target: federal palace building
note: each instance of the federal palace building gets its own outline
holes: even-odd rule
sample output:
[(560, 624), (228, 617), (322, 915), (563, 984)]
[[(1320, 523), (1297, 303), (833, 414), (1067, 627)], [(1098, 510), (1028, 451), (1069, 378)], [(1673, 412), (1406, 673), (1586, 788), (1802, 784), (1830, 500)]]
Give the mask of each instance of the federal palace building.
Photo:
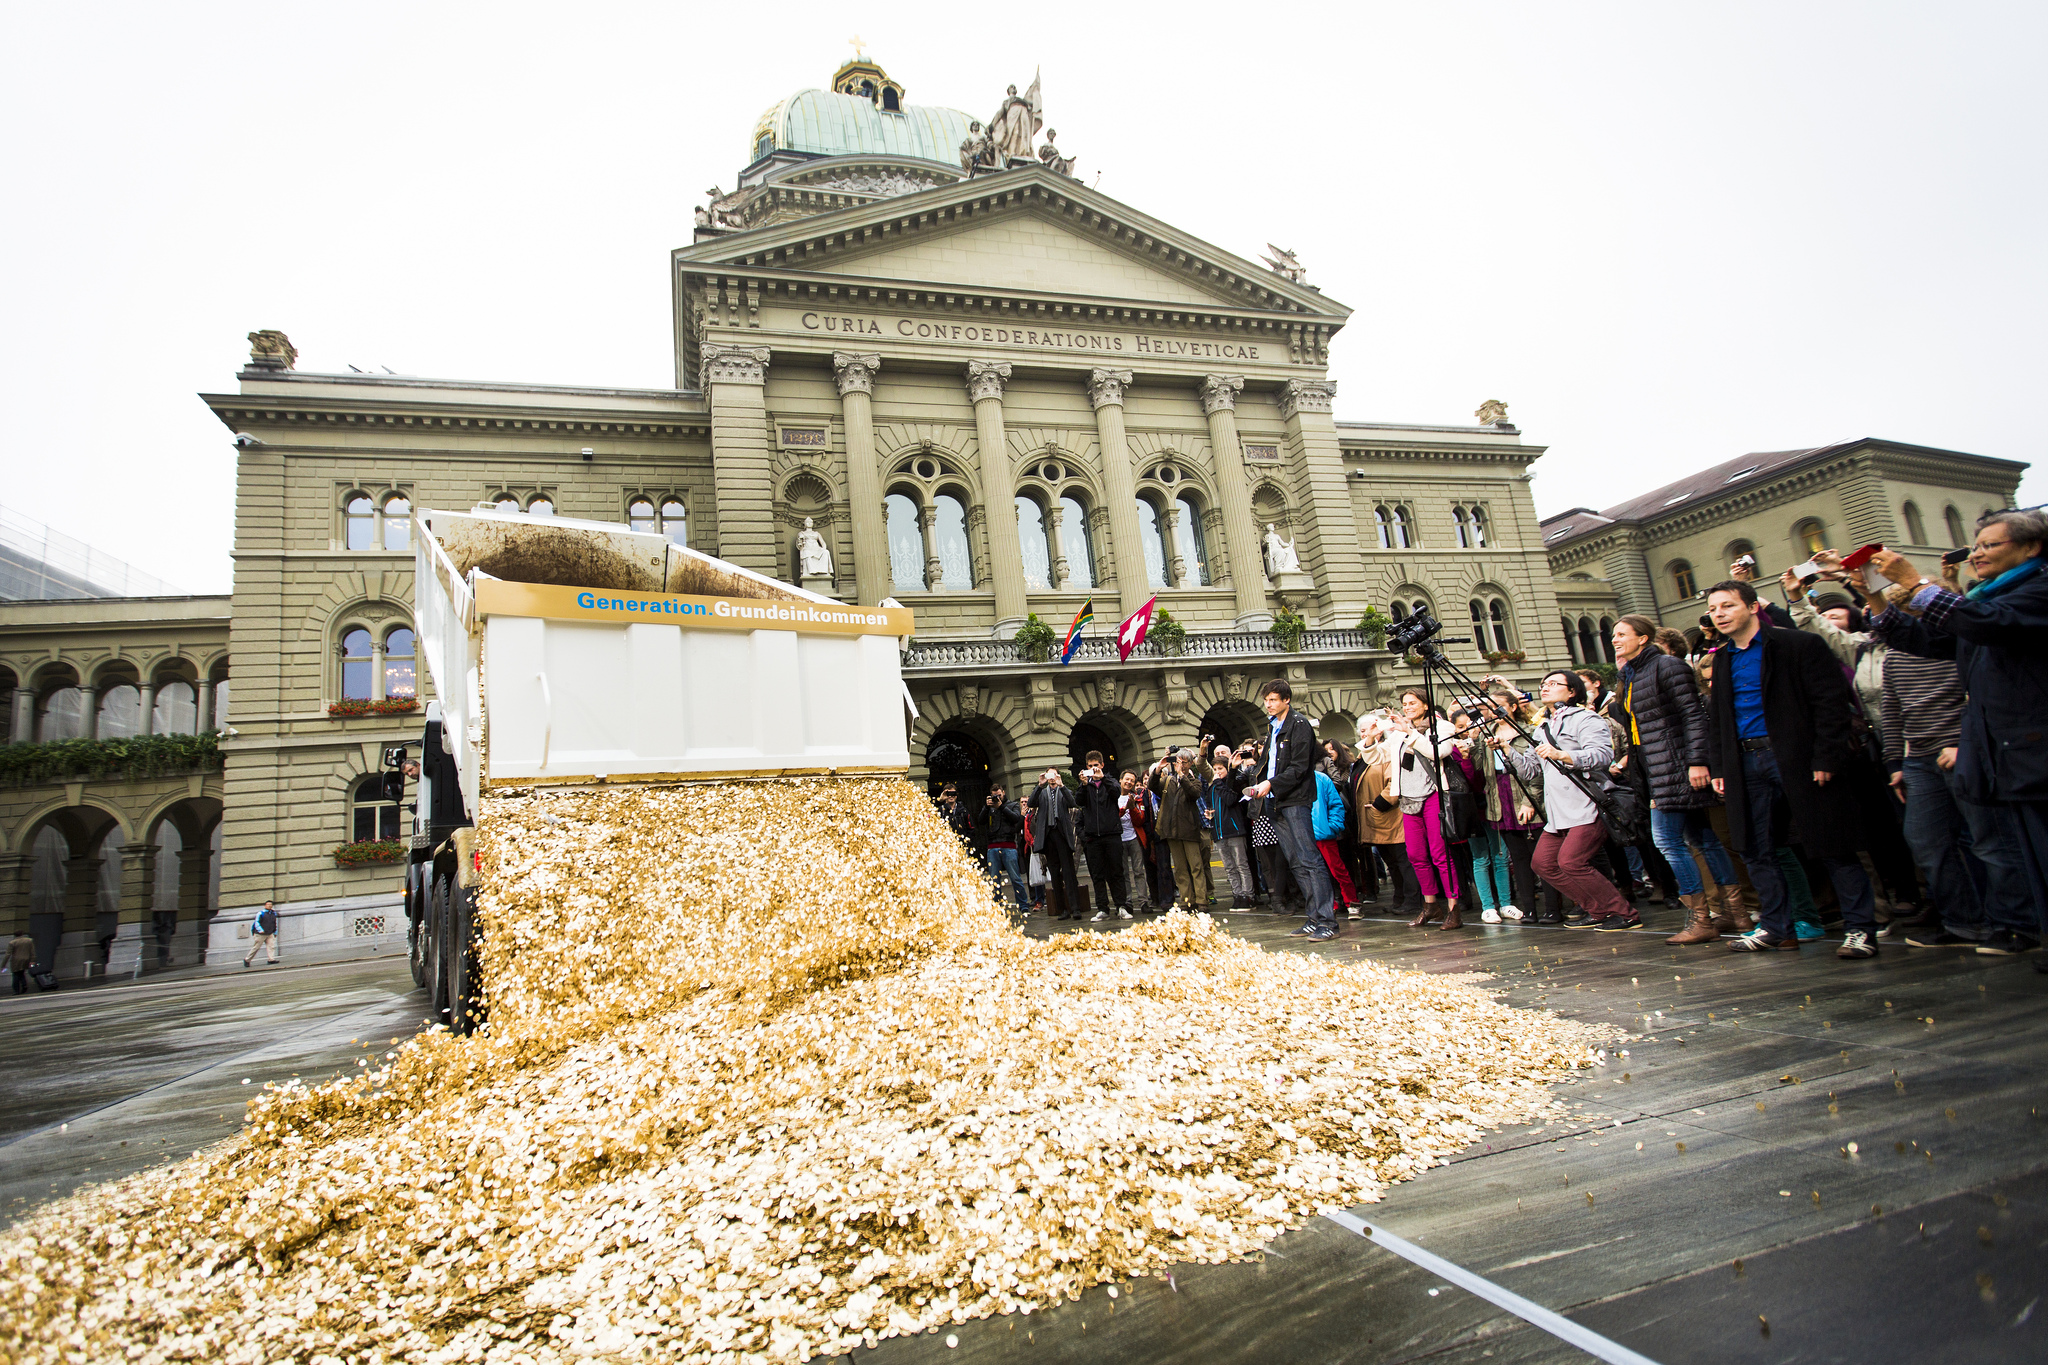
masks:
[[(774, 104), (748, 136), (737, 190), (701, 208), (672, 257), (674, 388), (617, 389), (303, 372), (284, 332), (256, 331), (247, 368), (204, 397), (238, 466), (232, 596), (90, 592), (0, 604), (0, 679), (10, 746), (218, 732), (218, 757), (157, 756), (147, 768), (17, 764), (0, 788), (0, 927), (26, 927), (67, 976), (105, 959), (117, 971), (240, 954), (233, 935), (266, 897), (285, 909), (285, 942), (402, 937), (398, 868), (360, 855), (399, 826), (376, 790), (380, 747), (417, 740), (427, 679), (413, 645), (410, 509), (489, 504), (526, 513), (626, 522), (792, 582), (806, 519), (824, 536), (831, 572), (805, 581), (852, 603), (894, 598), (917, 614), (904, 668), (913, 703), (913, 782), (955, 781), (969, 797), (1099, 747), (1118, 765), (1144, 763), (1168, 743), (1254, 732), (1259, 683), (1285, 676), (1303, 710), (1336, 736), (1421, 674), (1359, 625), (1369, 606), (1397, 618), (1425, 603), (1470, 643), (1450, 647), (1465, 667), (1533, 682), (1544, 669), (1600, 657), (1614, 615), (1648, 605), (1678, 625), (1737, 541), (1775, 562), (1818, 525), (1845, 545), (1868, 537), (1945, 547), (1982, 508), (2007, 505), (2023, 465), (1881, 442), (1737, 461), (1679, 500), (1539, 522), (1528, 487), (1535, 446), (1488, 400), (1465, 426), (1340, 419), (1328, 361), (1352, 311), (1319, 291), (1289, 254), (1254, 262), (1090, 188), (1041, 134), (1033, 98), (1011, 96), (991, 119), (922, 104), (872, 60), (857, 56), (830, 80)], [(1058, 632), (1091, 597), (1097, 625), (1071, 664), (1036, 658), (1012, 638), (1033, 614)], [(1111, 640), (1118, 620), (1155, 596), (1178, 624), (1120, 663)], [(1911, 481), (1913, 511), (1885, 488)]]

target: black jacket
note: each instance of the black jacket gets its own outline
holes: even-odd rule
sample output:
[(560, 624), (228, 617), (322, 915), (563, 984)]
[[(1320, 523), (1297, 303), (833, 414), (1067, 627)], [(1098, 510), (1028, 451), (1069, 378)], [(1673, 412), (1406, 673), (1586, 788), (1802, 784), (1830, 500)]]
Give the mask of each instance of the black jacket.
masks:
[(1121, 819), (1118, 800), (1122, 793), (1118, 782), (1106, 776), (1098, 783), (1082, 779), (1074, 793), (1080, 808), (1080, 831), (1084, 838), (1121, 838)]
[(1610, 714), (1627, 730), (1631, 709), (1640, 738), (1633, 762), (1658, 809), (1697, 809), (1720, 803), (1711, 788), (1692, 789), (1687, 769), (1707, 764), (1707, 709), (1690, 666), (1648, 645), (1635, 661), (1621, 669)]
[(1952, 604), (1938, 627), (1893, 608), (1877, 618), (1872, 630), (1896, 651), (1955, 661), (1967, 698), (1962, 714), (1956, 774), (1962, 795), (1978, 803), (2048, 801), (2048, 571), (2043, 571), (1998, 597)]
[(1050, 844), (1072, 850), (1078, 848), (1077, 807), (1073, 793), (1062, 786), (1057, 787), (1041, 782), (1033, 791), (1029, 809), (1029, 821), (1034, 847), (1042, 849)]
[[(1752, 648), (1762, 648), (1762, 682), (1765, 723), (1794, 832), (1809, 855), (1852, 858), (1864, 843), (1860, 806), (1848, 774), (1862, 756), (1850, 723), (1860, 704), (1826, 642), (1815, 634), (1763, 626)], [(1746, 857), (1770, 851), (1749, 848), (1747, 806), (1730, 668), (1733, 645), (1724, 645), (1712, 654), (1707, 763), (1713, 777), (1724, 781), (1732, 843)], [(1826, 787), (1813, 782), (1814, 770), (1834, 775)]]
[(1213, 804), (1216, 816), (1212, 834), (1218, 839), (1245, 837), (1249, 834), (1242, 795), (1246, 783), (1234, 764), (1223, 779), (1211, 779), (1208, 798)]
[(1021, 838), (1023, 818), (1015, 801), (982, 808), (977, 822), (983, 846), (999, 843), (1017, 844)]
[(1291, 709), (1274, 740), (1278, 755), (1270, 792), (1278, 807), (1311, 806), (1316, 802), (1315, 765), (1322, 755), (1320, 743), (1313, 728), (1298, 710)]

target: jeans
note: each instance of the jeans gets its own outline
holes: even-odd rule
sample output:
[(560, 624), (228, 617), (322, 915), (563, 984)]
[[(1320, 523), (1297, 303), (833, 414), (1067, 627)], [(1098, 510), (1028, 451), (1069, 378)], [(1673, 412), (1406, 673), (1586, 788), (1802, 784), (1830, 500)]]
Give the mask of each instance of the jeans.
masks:
[(1125, 866), (1120, 835), (1084, 836), (1084, 852), (1097, 912), (1107, 913), (1129, 904), (1125, 879)]
[(991, 847), (986, 851), (987, 864), (990, 875), (1000, 889), (1007, 885), (1018, 909), (1024, 909), (1029, 904), (1028, 895), (1016, 847)]
[[(2031, 894), (2030, 904), (2035, 919), (2031, 927), (2016, 930), (2034, 939), (2048, 941), (2048, 801), (2009, 802), (2001, 808), (2010, 816), (2009, 823), (2022, 860)], [(2016, 917), (2026, 912), (2027, 902), (2013, 907)]]
[(1473, 879), (1483, 909), (1496, 909), (1515, 904), (1508, 852), (1501, 833), (1488, 827), (1475, 832), (1470, 842), (1474, 871)]
[(1275, 813), (1274, 823), (1286, 861), (1308, 902), (1308, 927), (1335, 929), (1332, 882), (1314, 837), (1311, 810), (1307, 805), (1281, 807)]
[(1737, 876), (1726, 851), (1714, 832), (1705, 809), (1672, 809), (1652, 808), (1650, 812), (1653, 841), (1669, 866), (1681, 895), (1697, 894), (1705, 890), (1695, 864), (1688, 852), (1688, 846), (1700, 848), (1717, 886), (1736, 885)]
[[(1742, 755), (1746, 810), (1742, 813), (1746, 823), (1749, 848), (1760, 850), (1772, 849), (1774, 816), (1785, 795), (1774, 755), (1769, 750), (1745, 750)], [(1821, 857), (1835, 890), (1847, 932), (1875, 933), (1875, 896), (1859, 858)], [(1751, 857), (1748, 869), (1759, 896), (1762, 928), (1775, 940), (1793, 936), (1792, 917), (1784, 873), (1775, 857)]]
[(1957, 799), (1970, 833), (1971, 852), (1982, 867), (1985, 894), (1978, 901), (1984, 912), (1985, 928), (2002, 928), (2036, 937), (2041, 934), (2039, 900), (2044, 889), (2036, 876), (2030, 874), (2026, 861), (2019, 804), (1983, 805)]
[(1225, 870), (1234, 898), (1250, 902), (1255, 893), (1248, 838), (1243, 835), (1220, 840)]
[(1921, 870), (1945, 930), (1961, 938), (1982, 939), (1990, 929), (1970, 875), (1963, 841), (1968, 826), (1956, 791), (1954, 771), (1940, 769), (1933, 754), (1906, 756), (1902, 767), (1905, 797), (1904, 836)]
[(1128, 904), (1134, 908), (1148, 909), (1152, 906), (1146, 849), (1138, 839), (1121, 840), (1121, 853), (1124, 863), (1124, 874), (1130, 897)]

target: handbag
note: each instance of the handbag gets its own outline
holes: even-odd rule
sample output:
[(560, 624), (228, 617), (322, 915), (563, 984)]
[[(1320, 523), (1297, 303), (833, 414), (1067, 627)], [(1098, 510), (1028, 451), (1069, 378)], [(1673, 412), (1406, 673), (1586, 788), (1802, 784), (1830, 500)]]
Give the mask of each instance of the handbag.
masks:
[(41, 993), (58, 988), (58, 979), (52, 970), (33, 964), (29, 970), (31, 978)]
[[(1594, 784), (1576, 771), (1552, 764), (1593, 801), (1612, 840), (1625, 846), (1640, 843), (1647, 835), (1643, 804), (1633, 787), (1608, 783)], [(1559, 747), (1546, 722), (1540, 729), (1549, 747)]]
[(1046, 884), (1048, 879), (1045, 871), (1043, 854), (1035, 851), (1029, 857), (1028, 884), (1034, 886), (1041, 886)]

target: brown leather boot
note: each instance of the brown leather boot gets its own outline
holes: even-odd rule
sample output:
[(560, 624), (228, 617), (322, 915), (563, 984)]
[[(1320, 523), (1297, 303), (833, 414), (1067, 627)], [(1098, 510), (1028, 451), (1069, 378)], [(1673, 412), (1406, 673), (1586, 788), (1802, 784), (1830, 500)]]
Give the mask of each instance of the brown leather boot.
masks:
[(1720, 937), (1720, 930), (1716, 927), (1715, 918), (1707, 904), (1707, 894), (1703, 891), (1679, 897), (1689, 914), (1687, 926), (1677, 934), (1666, 939), (1667, 944), (1684, 945), (1712, 941)]
[(1746, 906), (1741, 886), (1737, 883), (1720, 888), (1724, 912), (1714, 918), (1715, 927), (1724, 935), (1732, 935), (1749, 932), (1756, 924)]
[(1441, 930), (1453, 930), (1462, 928), (1463, 926), (1459, 904), (1455, 901), (1449, 901), (1449, 912), (1443, 923), (1439, 926)]
[(1442, 910), (1444, 902), (1440, 900), (1434, 901), (1425, 900), (1422, 911), (1414, 918), (1409, 921), (1409, 927), (1423, 927), (1433, 921)]

